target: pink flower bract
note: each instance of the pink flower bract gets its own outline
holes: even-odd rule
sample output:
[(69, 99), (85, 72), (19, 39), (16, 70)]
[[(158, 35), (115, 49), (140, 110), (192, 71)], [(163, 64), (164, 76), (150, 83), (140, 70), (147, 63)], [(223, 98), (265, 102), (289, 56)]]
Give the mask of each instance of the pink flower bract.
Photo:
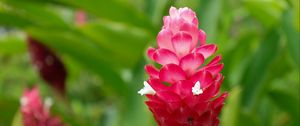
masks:
[(215, 44), (206, 44), (206, 35), (204, 31), (198, 28), (198, 20), (194, 11), (188, 8), (178, 8), (170, 7), (169, 16), (165, 16), (163, 20), (164, 24), (161, 31), (157, 34), (157, 42), (158, 48), (149, 47), (147, 53), (148, 57), (157, 63), (163, 65), (158, 69), (151, 65), (146, 65), (145, 69), (150, 78), (144, 82), (145, 87), (138, 92), (142, 95), (146, 95), (148, 99), (147, 104), (159, 126), (219, 126), (219, 121), (218, 116), (220, 112), (227, 94), (228, 93), (219, 94), (220, 87), (223, 81), (223, 77), (220, 71), (222, 70), (223, 66), (220, 55), (215, 57), (208, 63), (204, 64), (205, 60), (215, 54), (217, 47)]
[(49, 102), (48, 104), (46, 103), (44, 104), (41, 100), (39, 93), (38, 88), (34, 87), (36, 88), (34, 88), (30, 90), (25, 90), (25, 91), (21, 99), (21, 111), (23, 123), (24, 126), (64, 126), (60, 119), (58, 117), (54, 117), (50, 115), (49, 111), (50, 107)]

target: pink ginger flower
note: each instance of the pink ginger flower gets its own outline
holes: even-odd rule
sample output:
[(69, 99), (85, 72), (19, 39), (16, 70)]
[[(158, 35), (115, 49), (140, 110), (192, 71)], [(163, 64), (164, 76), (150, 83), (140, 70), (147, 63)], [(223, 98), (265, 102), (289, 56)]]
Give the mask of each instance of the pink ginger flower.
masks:
[(21, 99), (21, 111), (23, 123), (23, 126), (63, 126), (63, 124), (59, 118), (51, 116), (49, 110), (50, 112), (50, 107), (52, 104), (52, 103), (51, 99), (47, 99), (46, 98), (45, 103), (42, 103), (39, 93), (38, 88), (34, 87), (36, 88), (34, 88), (30, 90), (25, 90), (25, 91)]
[(138, 92), (139, 94), (144, 95), (148, 98), (147, 104), (159, 126), (215, 126), (219, 125), (219, 121), (218, 116), (220, 112), (227, 94), (228, 93), (219, 94), (220, 87), (224, 78), (220, 72), (222, 70), (223, 66), (220, 55), (213, 58), (207, 65), (203, 62), (217, 51), (217, 46), (213, 44), (206, 44), (206, 33), (202, 30), (198, 30), (198, 20), (194, 11), (188, 8), (181, 8), (177, 9), (172, 6), (169, 11), (170, 15), (164, 17), (164, 25), (158, 34), (157, 39), (158, 48), (157, 49), (150, 47), (147, 52), (149, 58), (163, 66), (159, 69), (158, 69), (151, 65), (146, 65), (145, 69), (149, 76), (148, 80), (143, 83), (145, 87)]

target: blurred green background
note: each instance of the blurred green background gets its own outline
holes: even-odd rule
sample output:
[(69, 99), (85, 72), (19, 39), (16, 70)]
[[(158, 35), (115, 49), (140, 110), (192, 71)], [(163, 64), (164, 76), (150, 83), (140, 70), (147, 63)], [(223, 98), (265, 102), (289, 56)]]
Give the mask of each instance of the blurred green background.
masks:
[[(200, 27), (206, 31), (209, 43), (216, 43), (219, 48), (218, 53), (222, 54), (225, 67), (223, 72), (225, 79), (221, 90), (231, 92), (220, 117), (222, 126), (299, 126), (299, 98), (300, 94), (299, 73), (300, 44), (299, 35), (299, 0), (25, 0), (0, 0), (0, 126), (20, 126), (19, 99), (25, 87), (38, 85), (44, 97), (49, 96), (55, 98), (53, 113), (60, 116), (69, 126), (152, 126), (156, 125), (149, 110), (143, 102), (147, 99), (138, 95), (137, 91), (143, 87), (142, 83), (147, 77), (143, 69), (146, 63), (152, 63), (145, 56), (145, 49), (151, 45), (155, 45), (155, 38), (162, 25), (162, 17), (168, 14), (169, 6), (182, 7), (187, 6), (196, 11), (200, 23)], [(41, 41), (57, 53), (66, 65), (69, 74), (67, 82), (67, 101), (57, 98), (41, 78), (31, 63), (27, 48), (26, 39), (27, 33)], [(88, 17), (86, 24), (82, 25), (76, 25), (74, 13), (79, 10), (85, 11)]]

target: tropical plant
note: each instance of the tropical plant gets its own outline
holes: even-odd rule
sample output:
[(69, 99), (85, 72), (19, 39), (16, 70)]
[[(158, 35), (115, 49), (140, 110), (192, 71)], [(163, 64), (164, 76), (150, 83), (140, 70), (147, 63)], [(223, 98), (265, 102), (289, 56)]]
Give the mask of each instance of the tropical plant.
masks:
[[(0, 0), (0, 126), (15, 125), (21, 125), (21, 118), (19, 110), (20, 105), (19, 101), (24, 88), (38, 85), (42, 96), (52, 96), (54, 103), (52, 114), (60, 116), (62, 121), (73, 126), (80, 126), (84, 125), (93, 126), (151, 126), (156, 125), (151, 114), (143, 103), (146, 99), (136, 94), (146, 77), (143, 66), (151, 61), (145, 58), (146, 47), (156, 43), (156, 36), (162, 25), (162, 17), (167, 14), (170, 6), (181, 7), (186, 6), (195, 10), (199, 18), (199, 27), (207, 33), (207, 43), (215, 43), (219, 46), (218, 54), (222, 54), (225, 67), (221, 73), (226, 77), (221, 88), (230, 92), (220, 119), (222, 126), (251, 126), (255, 125), (262, 126), (299, 126), (300, 91), (299, 76), (300, 57), (299, 46), (299, 0), (293, 0), (168, 0), (31, 0)], [(27, 36), (31, 36), (47, 46), (61, 58), (66, 67), (68, 74), (65, 97), (54, 94), (40, 77), (31, 63), (27, 48)], [(84, 11), (87, 17), (86, 22), (79, 25), (74, 19), (77, 11)]]

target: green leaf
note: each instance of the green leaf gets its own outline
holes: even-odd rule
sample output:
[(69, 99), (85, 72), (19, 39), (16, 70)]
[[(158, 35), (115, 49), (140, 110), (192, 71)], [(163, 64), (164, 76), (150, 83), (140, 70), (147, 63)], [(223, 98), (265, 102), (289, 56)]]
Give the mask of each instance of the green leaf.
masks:
[(32, 24), (32, 22), (25, 18), (20, 17), (10, 13), (0, 11), (0, 24), (5, 26), (18, 27), (22, 28)]
[(25, 1), (11, 0), (7, 0), (9, 1), (4, 1), (5, 5), (9, 7), (9, 9), (5, 9), (6, 12), (12, 15), (14, 15), (22, 19), (25, 19), (34, 23), (37, 25), (43, 26), (46, 27), (52, 27), (50, 28), (57, 27), (67, 27), (67, 25), (63, 20), (62, 18), (58, 16), (58, 15), (54, 10), (54, 9), (50, 7), (45, 4), (32, 1)]
[(258, 115), (257, 116), (259, 119), (261, 125), (266, 126), (270, 126), (272, 125), (272, 121), (274, 117), (273, 116), (272, 114), (275, 114), (273, 113), (275, 108), (274, 106), (268, 97), (264, 96), (259, 104), (260, 104), (259, 107), (258, 111), (257, 112)]
[(222, 0), (211, 0), (207, 1), (202, 1), (200, 7), (198, 8), (201, 8), (197, 11), (197, 15), (199, 18), (200, 25), (199, 27), (205, 31), (207, 35), (207, 41), (208, 43), (212, 43), (214, 42), (217, 35), (217, 26), (220, 16), (222, 8), (222, 6), (221, 6), (223, 2)]
[(295, 120), (299, 119), (300, 114), (299, 116), (300, 107), (299, 109), (300, 104), (299, 91), (300, 86), (299, 83), (299, 79), (297, 79), (297, 75), (299, 78), (299, 71), (290, 72), (285, 76), (281, 76), (281, 78), (273, 80), (272, 87), (271, 86), (267, 94), (272, 101), (279, 109), (285, 111), (289, 113), (291, 117), (292, 118), (291, 123), (298, 124), (299, 126), (299, 122)]
[(18, 109), (19, 103), (18, 101), (10, 98), (2, 98), (1, 96), (0, 101), (0, 121), (1, 119), (0, 125), (6, 125), (4, 126), (10, 125), (14, 116), (14, 115)]
[(282, 109), (286, 110), (287, 111), (293, 115), (295, 116), (295, 119), (299, 119), (297, 118), (296, 117), (299, 117), (299, 98), (297, 98), (296, 94), (290, 93), (290, 91), (277, 89), (276, 90), (272, 90), (269, 92), (269, 96), (272, 100), (274, 102)]
[(223, 109), (222, 115), (221, 118), (221, 125), (224, 126), (238, 126), (237, 124), (239, 119), (240, 109), (240, 105), (241, 91), (240, 87), (235, 87), (230, 91), (229, 96)]
[(15, 113), (11, 126), (23, 126), (22, 120), (22, 116), (20, 111), (19, 110)]
[(240, 111), (240, 112), (237, 126), (262, 126), (259, 122), (259, 118), (257, 115), (251, 114), (252, 113), (243, 109)]
[(299, 12), (300, 7), (299, 0), (291, 0), (292, 2), (291, 1), (293, 12), (293, 26), (297, 28), (296, 29), (299, 33), (300, 31), (300, 22), (299, 24), (300, 20), (300, 10)]
[[(223, 61), (225, 65), (223, 72), (227, 77), (224, 81), (225, 83), (221, 86), (225, 87), (224, 86), (230, 87), (241, 84), (244, 77), (244, 75), (240, 73), (245, 73), (251, 62), (251, 58), (249, 55), (253, 54), (253, 50), (255, 49), (251, 48), (259, 42), (257, 36), (260, 34), (256, 32), (258, 31), (250, 31), (248, 28), (247, 32), (243, 31), (244, 30), (238, 31), (236, 31), (240, 34), (238, 34), (238, 38), (234, 38), (236, 42), (230, 42), (235, 44), (234, 45), (230, 45), (226, 44), (224, 46), (228, 48), (227, 50), (223, 51), (222, 52), (223, 57)], [(244, 28), (241, 26), (240, 26), (240, 27)]]
[(286, 1), (282, 0), (262, 0), (264, 1), (258, 0), (244, 0), (244, 3), (247, 10), (248, 8), (249, 13), (251, 14), (257, 19), (265, 26), (268, 28), (269, 28), (274, 25), (279, 23), (281, 18), (281, 15), (283, 11), (287, 6), (287, 5)]
[(243, 105), (250, 107), (254, 107), (255, 100), (261, 95), (261, 91), (265, 86), (265, 85), (269, 83), (262, 83), (265, 78), (266, 80), (266, 75), (267, 71), (275, 57), (278, 55), (279, 43), (279, 34), (277, 30), (272, 30), (267, 33), (265, 37), (261, 42), (260, 45), (257, 51), (253, 56), (252, 62), (250, 64), (242, 82), (244, 83), (243, 87), (244, 91), (242, 95), (242, 101)]
[(99, 21), (95, 22), (89, 23), (81, 27), (80, 30), (85, 35), (93, 40), (95, 44), (112, 52), (109, 57), (116, 60), (113, 61), (119, 64), (119, 65), (123, 65), (125, 67), (133, 67), (138, 61), (142, 56), (144, 53), (144, 49), (147, 43), (150, 39), (149, 34), (145, 31), (141, 29), (135, 27), (131, 27), (124, 24), (116, 23), (105, 21)]
[(0, 37), (0, 54), (12, 54), (23, 53), (25, 52), (27, 47), (26, 48), (26, 44), (22, 38), (14, 36), (7, 36), (5, 37)]
[(123, 3), (119, 1), (115, 0), (108, 0), (104, 1), (94, 0), (83, 0), (85, 1), (79, 0), (61, 0), (57, 1), (59, 2), (73, 6), (77, 8), (80, 8), (84, 10), (89, 13), (101, 18), (107, 19), (119, 22), (124, 22), (133, 26), (136, 26), (144, 28), (149, 30), (153, 30), (154, 29), (149, 19), (135, 9), (131, 6), (124, 2)]
[(295, 65), (299, 70), (300, 60), (300, 35), (299, 37), (300, 32), (295, 28), (292, 21), (293, 17), (293, 15), (292, 10), (287, 10), (283, 15), (283, 29), (285, 33), (287, 42), (288, 50), (292, 58), (296, 65)]

